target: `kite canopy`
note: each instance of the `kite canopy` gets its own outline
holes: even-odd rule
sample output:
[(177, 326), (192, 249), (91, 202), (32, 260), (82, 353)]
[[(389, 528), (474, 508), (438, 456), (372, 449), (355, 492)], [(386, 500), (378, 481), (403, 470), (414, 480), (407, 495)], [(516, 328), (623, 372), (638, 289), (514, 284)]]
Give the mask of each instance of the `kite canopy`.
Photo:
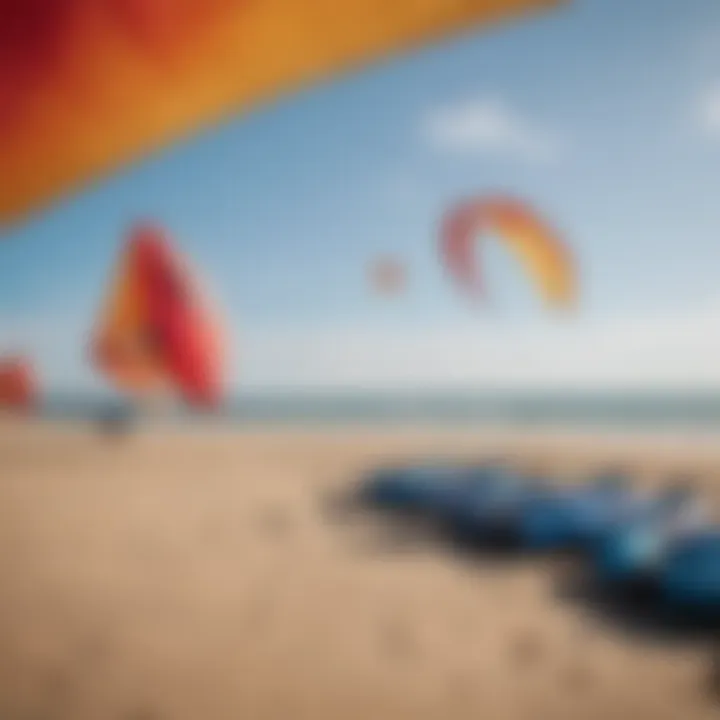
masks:
[(556, 6), (563, 0), (225, 0), (0, 0), (0, 223), (12, 221), (132, 159), (233, 111), (245, 109), (293, 88), (411, 46), (526, 11)]
[(520, 260), (547, 305), (554, 307), (569, 307), (575, 303), (577, 294), (575, 265), (571, 253), (557, 233), (530, 207), (516, 199), (505, 197), (482, 197), (459, 203), (446, 214), (441, 229), (440, 249), (443, 261), (451, 274), (463, 289), (471, 295), (478, 296), (482, 291), (482, 281), (478, 266), (474, 259), (474, 243), (477, 237), (485, 238), (489, 234), (497, 236)]
[(107, 305), (101, 317), (91, 348), (93, 362), (118, 388), (136, 397), (147, 397), (163, 392), (177, 391), (191, 406), (216, 406), (222, 398), (222, 376), (223, 354), (218, 325), (210, 313), (196, 283), (184, 261), (160, 230), (147, 224), (136, 228), (127, 240)]
[(36, 380), (30, 360), (20, 357), (9, 357), (0, 360), (0, 409), (26, 410), (32, 407), (36, 402), (37, 392)]
[(406, 281), (406, 274), (405, 269), (399, 261), (389, 257), (377, 258), (370, 268), (370, 281), (375, 291), (383, 295), (395, 295), (399, 293), (404, 289)]

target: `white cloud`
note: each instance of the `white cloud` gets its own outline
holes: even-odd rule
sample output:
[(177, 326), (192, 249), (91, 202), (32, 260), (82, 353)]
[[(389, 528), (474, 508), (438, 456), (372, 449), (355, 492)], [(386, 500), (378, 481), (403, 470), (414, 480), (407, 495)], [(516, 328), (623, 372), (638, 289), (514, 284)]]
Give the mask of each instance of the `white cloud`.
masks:
[(705, 132), (720, 135), (720, 84), (719, 84), (705, 92), (701, 99), (700, 108), (700, 122)]
[(557, 143), (548, 133), (522, 117), (505, 104), (497, 100), (487, 99), (436, 108), (423, 119), (422, 134), (432, 147), (442, 151), (462, 153), (503, 154), (534, 161), (549, 161), (555, 159), (558, 150)]

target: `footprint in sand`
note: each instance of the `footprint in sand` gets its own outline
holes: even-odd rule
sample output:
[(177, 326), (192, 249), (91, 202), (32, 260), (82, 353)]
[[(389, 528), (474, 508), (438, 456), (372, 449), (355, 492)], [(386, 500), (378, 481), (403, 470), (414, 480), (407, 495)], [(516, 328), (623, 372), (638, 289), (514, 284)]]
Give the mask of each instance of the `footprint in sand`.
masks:
[(54, 717), (56, 713), (60, 716), (73, 714), (70, 711), (81, 690), (78, 673), (70, 671), (61, 666), (54, 666), (49, 668), (43, 673), (41, 691), (38, 700), (51, 711), (49, 715)]
[(278, 540), (285, 539), (292, 535), (295, 528), (295, 522), (290, 509), (277, 505), (271, 505), (260, 509), (257, 514), (255, 523), (257, 528), (263, 536), (273, 540)]
[(581, 664), (574, 664), (568, 668), (564, 675), (564, 685), (570, 690), (577, 693), (583, 693), (591, 688), (595, 681), (595, 677), (593, 671), (588, 666)]
[(154, 708), (142, 706), (143, 707), (138, 707), (122, 715), (119, 720), (162, 720), (161, 714), (156, 710)]
[(383, 650), (388, 657), (394, 660), (409, 659), (416, 655), (419, 650), (416, 635), (408, 625), (399, 619), (393, 619), (384, 623), (381, 629), (380, 638)]
[(546, 649), (544, 640), (539, 633), (533, 630), (525, 630), (519, 632), (513, 640), (511, 644), (511, 656), (514, 663), (517, 667), (528, 668), (538, 664), (543, 658)]
[(709, 670), (706, 681), (706, 689), (711, 698), (715, 702), (720, 702), (720, 648), (715, 648), (712, 653)]

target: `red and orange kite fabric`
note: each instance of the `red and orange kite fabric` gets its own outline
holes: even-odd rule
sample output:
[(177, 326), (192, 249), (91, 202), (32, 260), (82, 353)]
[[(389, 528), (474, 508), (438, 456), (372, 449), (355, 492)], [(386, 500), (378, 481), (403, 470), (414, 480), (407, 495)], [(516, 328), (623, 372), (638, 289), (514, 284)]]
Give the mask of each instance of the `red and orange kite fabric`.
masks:
[(576, 261), (569, 247), (554, 228), (535, 209), (515, 198), (504, 196), (481, 196), (456, 203), (446, 214), (442, 223), (439, 245), (441, 257), (450, 274), (465, 292), (477, 298), (482, 292), (482, 264), (475, 261), (475, 242), (495, 236), (517, 257), (547, 306), (566, 309), (574, 307), (578, 297)]
[(117, 388), (139, 399), (166, 392), (176, 393), (191, 406), (209, 408), (216, 407), (223, 397), (224, 346), (219, 325), (186, 262), (161, 230), (151, 225), (140, 225), (134, 229), (127, 240), (107, 303), (100, 318), (91, 346), (92, 360)]
[(524, 12), (557, 6), (562, 0), (0, 0), (0, 225), (7, 224), (160, 145), (181, 137), (234, 111), (246, 109), (292, 89), (409, 47)]
[(0, 359), (0, 410), (4, 409), (26, 411), (33, 408), (37, 400), (37, 386), (35, 374), (30, 361), (22, 357), (8, 357)]

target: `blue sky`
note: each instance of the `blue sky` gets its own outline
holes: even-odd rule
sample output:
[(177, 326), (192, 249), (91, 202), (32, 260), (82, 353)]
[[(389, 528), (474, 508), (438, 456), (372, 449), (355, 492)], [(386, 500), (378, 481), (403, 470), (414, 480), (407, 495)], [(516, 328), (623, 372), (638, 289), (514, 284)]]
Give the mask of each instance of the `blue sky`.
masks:
[[(442, 385), (503, 386), (689, 384), (720, 386), (720, 44), (720, 4), (713, 0), (577, 0), (559, 11), (445, 43), (286, 98), (165, 151), (56, 206), (12, 232), (0, 246), (0, 350), (21, 349), (35, 354), (50, 387), (74, 387), (99, 382), (83, 359), (82, 341), (91, 325), (125, 227), (136, 218), (150, 217), (163, 223), (210, 280), (233, 337), (231, 376), (237, 387)], [(506, 189), (529, 200), (562, 229), (580, 259), (583, 304), (576, 318), (557, 320), (543, 311), (520, 269), (499, 245), (488, 245), (484, 262), (492, 303), (484, 313), (472, 312), (445, 276), (436, 256), (436, 227), (443, 209), (458, 196)], [(378, 253), (401, 256), (409, 271), (408, 293), (396, 300), (376, 298), (367, 288), (364, 268)]]

